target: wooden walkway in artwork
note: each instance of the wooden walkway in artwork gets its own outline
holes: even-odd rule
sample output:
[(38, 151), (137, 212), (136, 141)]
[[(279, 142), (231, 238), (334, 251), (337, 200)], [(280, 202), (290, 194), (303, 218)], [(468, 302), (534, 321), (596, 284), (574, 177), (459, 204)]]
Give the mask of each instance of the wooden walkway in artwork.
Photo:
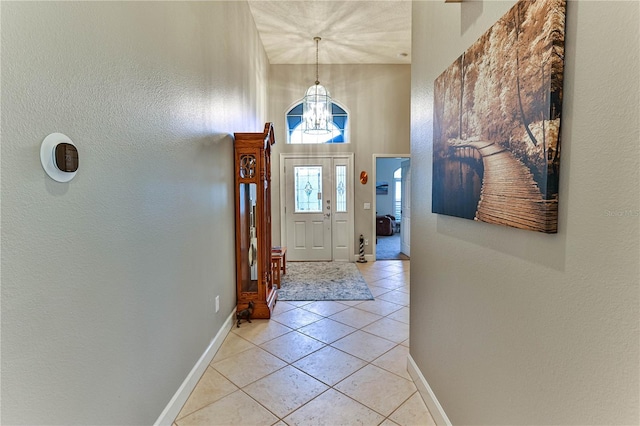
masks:
[(484, 172), (480, 199), (476, 213), (475, 220), (543, 232), (555, 232), (557, 225), (557, 200), (544, 200), (541, 193), (528, 168), (514, 157), (508, 150), (491, 142), (481, 141), (474, 141), (454, 145), (456, 149), (475, 148), (482, 157)]

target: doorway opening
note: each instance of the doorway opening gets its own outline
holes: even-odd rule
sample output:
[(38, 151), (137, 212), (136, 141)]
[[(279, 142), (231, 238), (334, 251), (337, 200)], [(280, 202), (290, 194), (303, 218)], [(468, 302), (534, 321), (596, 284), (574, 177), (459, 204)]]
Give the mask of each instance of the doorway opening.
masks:
[(374, 155), (374, 175), (375, 179), (374, 210), (375, 218), (374, 235), (376, 235), (374, 253), (374, 259), (379, 260), (408, 260), (410, 256), (410, 156)]
[(281, 154), (280, 160), (281, 226), (281, 240), (287, 248), (287, 259), (294, 261), (344, 261), (349, 262), (354, 260), (354, 242), (353, 235), (354, 223), (353, 153), (315, 155)]

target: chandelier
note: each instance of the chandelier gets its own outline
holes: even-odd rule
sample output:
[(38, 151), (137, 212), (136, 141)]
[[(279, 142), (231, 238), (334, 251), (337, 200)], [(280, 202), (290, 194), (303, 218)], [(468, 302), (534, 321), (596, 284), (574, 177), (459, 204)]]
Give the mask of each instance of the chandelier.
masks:
[(318, 48), (321, 37), (313, 37), (316, 44), (316, 82), (306, 91), (303, 102), (303, 132), (308, 134), (319, 135), (330, 133), (331, 131), (330, 125), (332, 121), (332, 111), (331, 113), (332, 104), (330, 95), (327, 89), (320, 84), (318, 73)]

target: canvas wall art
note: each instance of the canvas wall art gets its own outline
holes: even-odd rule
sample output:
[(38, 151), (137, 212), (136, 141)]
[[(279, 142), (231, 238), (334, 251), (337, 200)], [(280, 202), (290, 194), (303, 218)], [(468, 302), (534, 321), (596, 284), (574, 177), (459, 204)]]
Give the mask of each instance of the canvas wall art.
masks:
[(521, 0), (470, 47), (435, 80), (434, 98), (433, 173), (432, 212), (547, 233), (557, 233), (559, 168), (560, 162), (560, 129), (563, 79), (566, 0)]
[(388, 194), (389, 184), (388, 182), (376, 182), (376, 194), (379, 195), (386, 195)]

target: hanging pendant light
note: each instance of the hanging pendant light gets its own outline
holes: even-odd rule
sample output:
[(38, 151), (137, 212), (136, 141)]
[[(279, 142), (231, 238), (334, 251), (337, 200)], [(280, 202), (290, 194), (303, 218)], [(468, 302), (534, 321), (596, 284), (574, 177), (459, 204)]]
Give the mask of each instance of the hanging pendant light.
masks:
[(316, 79), (315, 84), (310, 87), (306, 92), (303, 102), (303, 132), (308, 134), (319, 135), (326, 134), (332, 132), (330, 127), (332, 120), (332, 104), (330, 95), (328, 91), (324, 86), (320, 85), (318, 73), (318, 47), (321, 37), (313, 37), (316, 44)]

